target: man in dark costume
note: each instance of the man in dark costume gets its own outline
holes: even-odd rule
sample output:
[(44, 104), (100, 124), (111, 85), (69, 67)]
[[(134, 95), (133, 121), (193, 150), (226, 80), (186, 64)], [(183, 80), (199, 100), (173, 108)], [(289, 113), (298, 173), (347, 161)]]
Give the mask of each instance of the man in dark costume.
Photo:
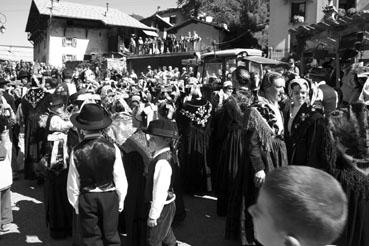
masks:
[(107, 141), (100, 132), (112, 123), (107, 112), (99, 105), (90, 103), (84, 105), (79, 113), (71, 115), (71, 122), (78, 128), (79, 134), (84, 139), (73, 150), (71, 154), (68, 175), (67, 186), (68, 198), (76, 213), (80, 215), (80, 220), (83, 245), (100, 245), (121, 246), (118, 230), (118, 222), (119, 212), (123, 211), (125, 197), (127, 190), (127, 181), (119, 148), (114, 144)]

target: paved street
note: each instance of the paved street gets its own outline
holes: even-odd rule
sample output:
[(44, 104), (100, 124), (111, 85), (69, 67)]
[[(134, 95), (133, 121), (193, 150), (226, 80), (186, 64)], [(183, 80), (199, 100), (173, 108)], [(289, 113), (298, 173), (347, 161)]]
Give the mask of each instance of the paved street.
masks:
[[(45, 245), (56, 246), (70, 246), (72, 241), (71, 238), (57, 241), (52, 239), (48, 236), (48, 231), (45, 225), (44, 209), (43, 204), (43, 191), (42, 186), (38, 186), (34, 181), (19, 180), (14, 182), (12, 190), (13, 208), (14, 223), (10, 232), (1, 236), (0, 243), (1, 246)], [(216, 201), (214, 200), (187, 196), (185, 199), (187, 210), (187, 216), (183, 224), (179, 225), (175, 228), (175, 232), (177, 239), (185, 245), (200, 246), (235, 246), (239, 244), (224, 240), (224, 227), (225, 219), (216, 216)]]

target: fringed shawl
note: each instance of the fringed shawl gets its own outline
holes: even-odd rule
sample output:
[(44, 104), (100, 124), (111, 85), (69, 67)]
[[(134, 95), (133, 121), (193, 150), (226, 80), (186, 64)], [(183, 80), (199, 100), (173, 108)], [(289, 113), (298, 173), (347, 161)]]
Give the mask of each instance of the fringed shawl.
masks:
[(248, 130), (253, 129), (256, 133), (258, 138), (261, 143), (261, 145), (266, 151), (270, 151), (271, 149), (272, 144), (272, 140), (276, 135), (274, 131), (270, 126), (267, 121), (258, 110), (256, 107), (251, 107), (249, 111), (246, 115), (247, 119), (247, 128)]

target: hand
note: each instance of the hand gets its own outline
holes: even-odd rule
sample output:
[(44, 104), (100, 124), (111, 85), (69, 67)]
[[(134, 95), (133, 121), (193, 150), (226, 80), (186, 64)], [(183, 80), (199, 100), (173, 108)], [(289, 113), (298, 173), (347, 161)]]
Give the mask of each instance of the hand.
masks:
[(123, 211), (124, 206), (123, 203), (119, 203), (119, 213)]
[(265, 180), (265, 178), (266, 174), (265, 174), (264, 170), (261, 170), (259, 171), (255, 174), (255, 176), (254, 180), (256, 187), (260, 188), (258, 187), (261, 187)]
[(147, 223), (148, 227), (152, 227), (150, 228), (157, 226), (157, 220), (155, 219), (148, 218)]

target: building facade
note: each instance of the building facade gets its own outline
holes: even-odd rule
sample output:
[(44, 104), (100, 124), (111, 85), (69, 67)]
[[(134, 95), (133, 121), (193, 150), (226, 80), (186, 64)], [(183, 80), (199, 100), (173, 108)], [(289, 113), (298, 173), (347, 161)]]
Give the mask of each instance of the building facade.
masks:
[(198, 19), (191, 18), (184, 22), (173, 27), (168, 30), (168, 34), (175, 34), (178, 39), (182, 37), (192, 37), (196, 36), (199, 37), (199, 41), (194, 42), (193, 47), (189, 49), (197, 52), (202, 52), (214, 48), (214, 43), (217, 44), (223, 42), (228, 32), (228, 30), (223, 27), (213, 23), (209, 23)]
[(56, 67), (61, 67), (67, 61), (83, 60), (85, 55), (98, 54), (104, 54), (112, 52), (119, 52), (129, 45), (131, 34), (137, 34), (146, 31), (156, 31), (155, 29), (147, 26), (119, 10), (107, 7), (106, 8), (95, 6), (85, 5), (68, 2), (61, 2), (45, 0), (33, 0), (31, 6), (26, 29), (29, 34), (28, 38), (34, 45), (34, 61), (43, 62)]
[(304, 26), (314, 24), (320, 22), (324, 16), (323, 10), (327, 5), (331, 5), (337, 9), (342, 9), (346, 11), (350, 9), (354, 9), (357, 11), (368, 8), (368, 0), (274, 0), (270, 2), (270, 19), (272, 20), (269, 27), (268, 40), (270, 55), (273, 58), (279, 59), (288, 56), (293, 45), (297, 45), (291, 36), (288, 30)]

